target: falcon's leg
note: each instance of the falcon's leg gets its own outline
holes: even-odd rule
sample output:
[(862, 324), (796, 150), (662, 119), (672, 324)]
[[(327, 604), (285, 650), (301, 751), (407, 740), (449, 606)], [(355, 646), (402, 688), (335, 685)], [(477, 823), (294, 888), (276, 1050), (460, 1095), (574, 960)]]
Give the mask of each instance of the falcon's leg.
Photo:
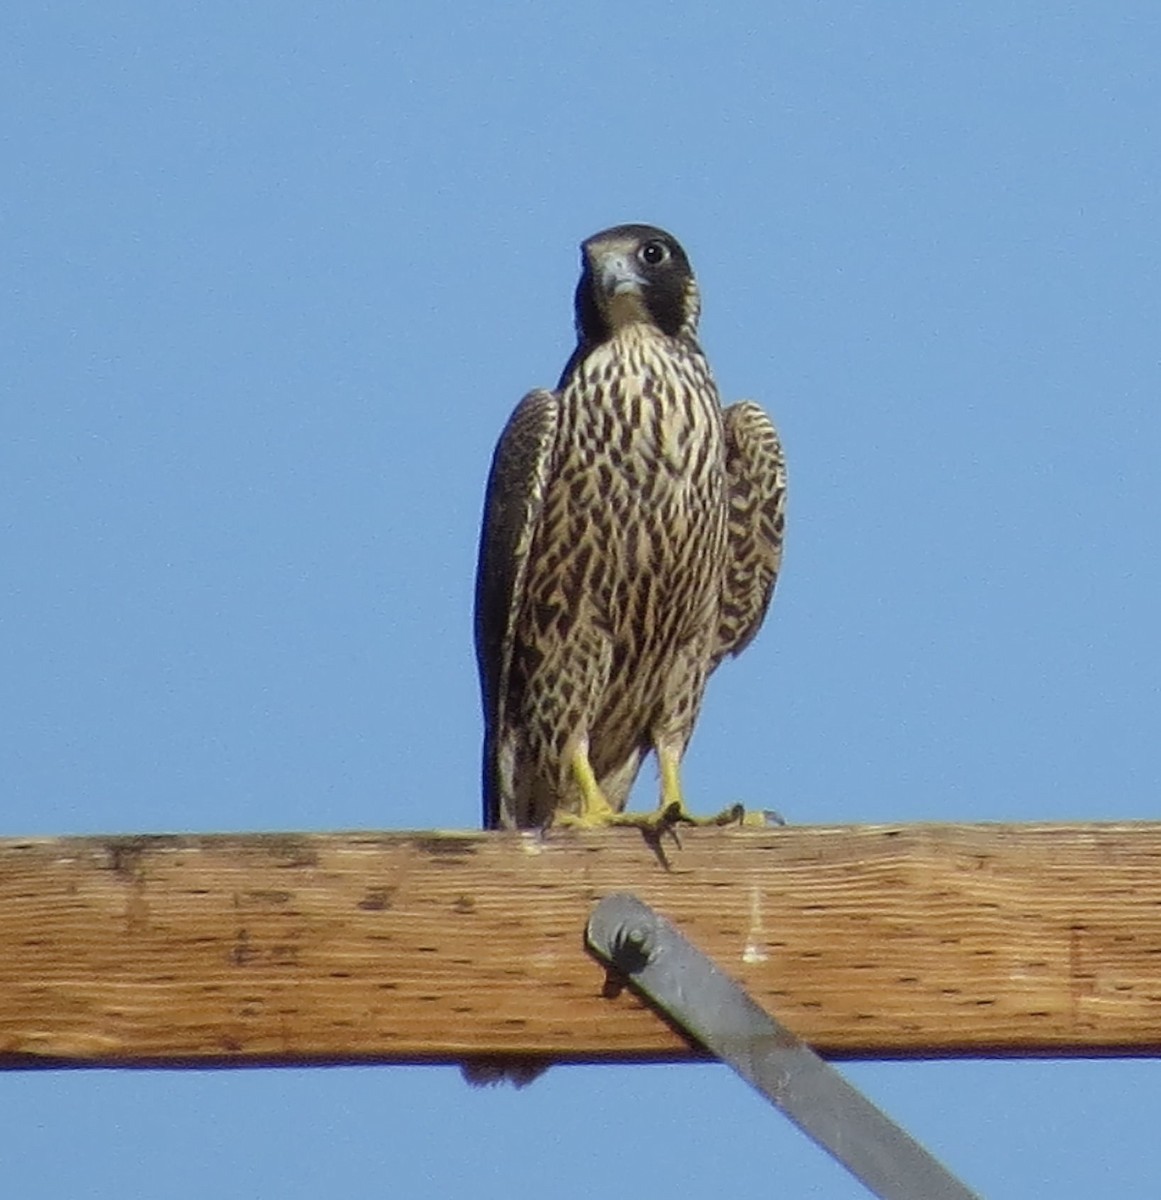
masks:
[(558, 811), (554, 814), (553, 823), (563, 826), (577, 828), (599, 828), (614, 824), (618, 815), (609, 803), (598, 783), (589, 758), (587, 736), (576, 739), (566, 752), (566, 759), (569, 770), (580, 792), (579, 812)]
[(697, 826), (717, 826), (733, 824), (761, 827), (785, 823), (771, 810), (747, 810), (742, 804), (737, 803), (710, 816), (701, 817), (691, 814), (685, 806), (680, 781), (680, 755), (660, 746), (657, 751), (660, 766), (662, 789), (660, 804), (653, 814), (647, 814), (657, 828), (670, 827), (677, 824), (687, 824)]
[(685, 806), (680, 783), (680, 749), (666, 741), (657, 746), (662, 786), (660, 804), (651, 812), (618, 812), (611, 807), (598, 785), (587, 756), (587, 744), (576, 748), (569, 760), (573, 776), (581, 791), (580, 813), (559, 813), (555, 819), (558, 824), (574, 828), (631, 827), (654, 833), (661, 833), (680, 824), (699, 826), (724, 825), (743, 822), (746, 810), (740, 805), (734, 805), (712, 816), (701, 817), (691, 814)]
[(719, 824), (741, 824), (766, 828), (776, 824), (786, 824), (777, 813), (768, 809), (747, 809), (742, 804), (733, 804), (709, 817), (694, 816), (685, 806), (685, 797), (681, 795), (680, 756), (658, 745), (657, 760), (661, 765), (661, 803), (647, 816), (656, 828), (671, 828), (677, 824), (691, 824), (695, 826), (715, 826)]
[(679, 770), (680, 752), (666, 748), (658, 748), (662, 779), (662, 797), (658, 809), (647, 813), (618, 811), (612, 807), (599, 785), (589, 759), (587, 738), (577, 738), (566, 755), (569, 770), (580, 792), (579, 812), (559, 811), (553, 816), (553, 823), (562, 827), (588, 829), (615, 827), (631, 827), (653, 832), (661, 832), (678, 824), (699, 825), (723, 825), (741, 821), (745, 812), (739, 804), (710, 817), (696, 817), (685, 808), (681, 793)]
[(739, 823), (744, 819), (745, 811), (738, 803), (713, 815), (702, 817), (693, 815), (685, 806), (680, 779), (680, 751), (668, 742), (662, 742), (656, 747), (661, 777), (661, 796), (658, 808), (646, 816), (654, 827), (661, 828), (681, 824), (700, 826), (712, 826)]
[(708, 660), (704, 644), (694, 640), (675, 653), (666, 679), (660, 715), (650, 731), (650, 739), (657, 756), (661, 779), (661, 794), (658, 807), (644, 818), (644, 824), (655, 830), (671, 829), (678, 824), (709, 826), (738, 823), (744, 821), (745, 811), (741, 805), (734, 805), (708, 817), (694, 816), (685, 805), (680, 778), (680, 763), (690, 734), (695, 724), (707, 676)]

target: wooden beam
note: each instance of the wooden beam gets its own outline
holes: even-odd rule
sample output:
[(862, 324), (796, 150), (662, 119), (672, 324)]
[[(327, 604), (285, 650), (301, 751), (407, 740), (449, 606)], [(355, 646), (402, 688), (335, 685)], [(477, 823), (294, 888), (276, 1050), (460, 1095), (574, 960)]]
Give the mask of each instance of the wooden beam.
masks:
[(444, 1061), (485, 1054), (524, 1053), (571, 1061), (692, 1058), (684, 1040), (628, 994), (608, 995), (603, 971), (583, 950), (583, 926), (595, 901), (611, 891), (630, 890), (666, 915), (766, 1006), (823, 1052), (838, 1057), (1121, 1053), (1156, 1054), (1161, 1046), (1161, 823), (1120, 825), (839, 827), (690, 830), (663, 865), (635, 831), (533, 834), (459, 833), (97, 837), (0, 841), (0, 1066)]

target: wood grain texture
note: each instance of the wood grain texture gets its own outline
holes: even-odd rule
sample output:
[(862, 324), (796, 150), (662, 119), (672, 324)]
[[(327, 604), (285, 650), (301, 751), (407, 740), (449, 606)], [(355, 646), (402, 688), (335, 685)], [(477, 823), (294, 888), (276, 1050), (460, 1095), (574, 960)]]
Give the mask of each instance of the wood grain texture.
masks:
[(0, 1065), (423, 1061), (502, 1053), (539, 1054), (562, 1060), (684, 1059), (696, 1052), (628, 992), (609, 996), (604, 971), (584, 952), (583, 929), (594, 902), (611, 891), (632, 891), (667, 916), (769, 1009), (822, 1051), (838, 1057), (1124, 1053), (1155, 1054), (1161, 1046), (1161, 823), (1090, 826), (930, 826), (690, 830), (668, 854), (668, 870), (631, 829), (588, 834), (426, 833), (31, 839), (0, 841)]

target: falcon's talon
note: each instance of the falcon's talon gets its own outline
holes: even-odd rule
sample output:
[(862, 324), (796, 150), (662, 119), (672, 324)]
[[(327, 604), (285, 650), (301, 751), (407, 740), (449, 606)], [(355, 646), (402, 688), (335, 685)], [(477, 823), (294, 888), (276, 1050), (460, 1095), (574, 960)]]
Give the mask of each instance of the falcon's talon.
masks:
[(745, 815), (745, 808), (739, 804), (735, 804), (724, 809), (715, 814), (704, 816), (699, 816), (692, 814), (682, 806), (680, 813), (677, 818), (681, 823), (699, 827), (717, 827), (743, 823)]

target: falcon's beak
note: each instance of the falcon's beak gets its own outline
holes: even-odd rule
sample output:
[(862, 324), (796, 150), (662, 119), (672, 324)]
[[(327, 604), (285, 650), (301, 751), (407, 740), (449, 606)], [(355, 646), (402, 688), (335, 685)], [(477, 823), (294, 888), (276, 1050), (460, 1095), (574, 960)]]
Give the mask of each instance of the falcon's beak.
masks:
[(636, 243), (627, 238), (616, 238), (601, 242), (586, 244), (587, 270), (591, 297), (610, 329), (617, 329), (630, 324), (650, 321), (645, 300), (647, 282), (636, 261)]
[(621, 251), (609, 251), (597, 255), (595, 264), (598, 269), (601, 287), (605, 294), (610, 297), (621, 295), (627, 293), (639, 293), (646, 282), (638, 271), (630, 255)]

